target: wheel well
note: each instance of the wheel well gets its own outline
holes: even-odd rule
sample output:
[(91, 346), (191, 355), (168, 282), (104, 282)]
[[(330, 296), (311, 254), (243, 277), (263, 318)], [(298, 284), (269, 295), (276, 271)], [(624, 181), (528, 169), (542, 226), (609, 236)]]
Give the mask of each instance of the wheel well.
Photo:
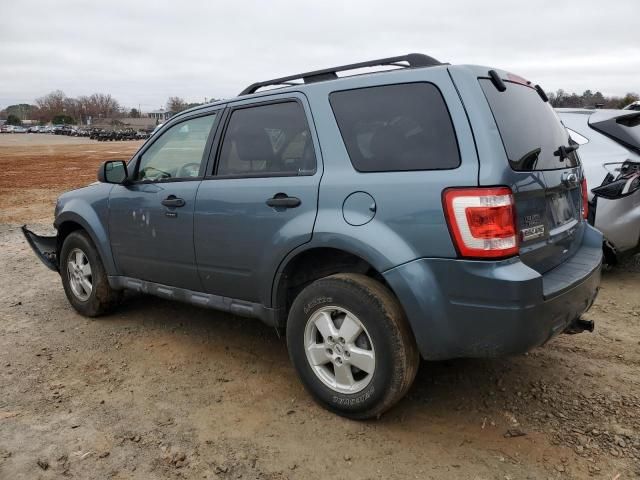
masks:
[(65, 221), (58, 227), (57, 232), (57, 253), (59, 258), (64, 241), (68, 235), (74, 231), (79, 230), (83, 230), (83, 227), (79, 224), (73, 221)]
[(381, 274), (365, 260), (358, 256), (342, 250), (330, 248), (315, 248), (300, 253), (288, 263), (279, 278), (276, 293), (276, 305), (280, 310), (278, 324), (284, 327), (291, 306), (298, 293), (315, 280), (337, 273), (360, 273), (375, 279), (391, 290)]

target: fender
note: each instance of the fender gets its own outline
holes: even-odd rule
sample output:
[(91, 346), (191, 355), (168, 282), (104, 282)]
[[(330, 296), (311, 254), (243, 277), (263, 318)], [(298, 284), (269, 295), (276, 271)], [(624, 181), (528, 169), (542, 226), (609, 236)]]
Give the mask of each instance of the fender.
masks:
[(78, 224), (87, 232), (97, 249), (108, 276), (118, 274), (111, 250), (107, 227), (109, 191), (94, 195), (91, 202), (81, 196), (75, 195), (67, 200), (62, 196), (60, 200), (59, 210), (53, 225), (59, 230), (61, 226), (66, 222), (73, 222)]
[[(417, 255), (408, 243), (404, 242), (393, 230), (383, 223), (374, 221), (364, 226), (358, 227), (353, 227), (346, 225), (342, 232), (314, 232), (311, 240), (291, 251), (281, 262), (273, 274), (269, 295), (265, 292), (263, 298), (271, 298), (271, 305), (277, 308), (278, 286), (282, 274), (291, 261), (303, 252), (318, 248), (330, 248), (343, 251), (360, 258), (365, 261), (381, 274), (398, 265), (416, 259)], [(394, 245), (394, 249), (390, 252), (389, 245)]]

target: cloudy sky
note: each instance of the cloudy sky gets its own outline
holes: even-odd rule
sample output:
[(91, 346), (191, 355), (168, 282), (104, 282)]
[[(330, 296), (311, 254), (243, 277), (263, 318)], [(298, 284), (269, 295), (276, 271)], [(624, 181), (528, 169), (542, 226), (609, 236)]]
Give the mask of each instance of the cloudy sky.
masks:
[(190, 101), (203, 101), (205, 97), (229, 98), (254, 81), (330, 66), (410, 52), (424, 52), (444, 62), (481, 64), (504, 68), (542, 85), (548, 91), (560, 88), (570, 91), (599, 90), (606, 94), (622, 95), (629, 91), (640, 92), (640, 0), (517, 1), (433, 0), (354, 1), (212, 0), (107, 0), (103, 1), (43, 0), (2, 0), (0, 7), (0, 108), (19, 102), (28, 102), (57, 88), (72, 96), (101, 92), (113, 94), (123, 105), (150, 110), (163, 106), (169, 96), (178, 95)]

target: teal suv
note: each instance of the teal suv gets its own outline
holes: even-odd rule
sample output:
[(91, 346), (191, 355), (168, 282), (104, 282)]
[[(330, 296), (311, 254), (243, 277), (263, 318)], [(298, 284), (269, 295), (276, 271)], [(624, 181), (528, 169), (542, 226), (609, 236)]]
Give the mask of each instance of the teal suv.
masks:
[(426, 55), (412, 54), (298, 74), (250, 85), (235, 98), (197, 107), (170, 118), (128, 162), (110, 161), (100, 167), (97, 183), (61, 195), (55, 209), (55, 237), (43, 237), (24, 229), (27, 240), (48, 268), (59, 271), (67, 298), (79, 313), (95, 317), (115, 307), (127, 289), (258, 319), (285, 332), (290, 357), (304, 386), (322, 406), (353, 419), (379, 416), (397, 402), (412, 385), (421, 357), (428, 360), (519, 354), (548, 341), (557, 334), (592, 330), (593, 324), (580, 317), (593, 303), (600, 283), (602, 235), (587, 223), (587, 188), (576, 147), (539, 86), (513, 73), (487, 67), (444, 64)]

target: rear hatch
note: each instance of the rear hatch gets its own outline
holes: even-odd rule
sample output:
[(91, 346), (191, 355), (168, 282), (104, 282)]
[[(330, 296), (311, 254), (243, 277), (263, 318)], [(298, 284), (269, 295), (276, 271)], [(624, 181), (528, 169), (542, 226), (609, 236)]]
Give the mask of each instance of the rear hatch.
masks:
[(581, 245), (584, 231), (582, 196), (582, 184), (583, 176), (577, 151), (571, 151), (576, 144), (572, 142), (565, 128), (548, 102), (525, 80), (514, 76), (504, 80), (505, 90), (500, 92), (490, 78), (480, 78), (479, 82), (491, 109), (502, 140), (508, 161), (506, 179), (514, 194), (520, 245), (520, 257), (523, 262), (540, 273), (545, 273), (570, 258)]

